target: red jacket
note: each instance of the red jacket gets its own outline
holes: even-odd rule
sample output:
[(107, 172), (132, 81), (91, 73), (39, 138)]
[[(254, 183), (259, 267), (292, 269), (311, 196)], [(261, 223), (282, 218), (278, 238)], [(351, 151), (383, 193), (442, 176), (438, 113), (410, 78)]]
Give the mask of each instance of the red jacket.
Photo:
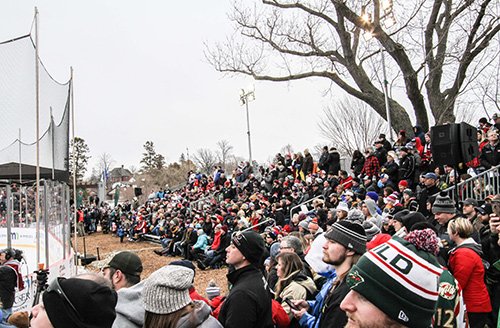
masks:
[(459, 283), (463, 290), (464, 301), (468, 312), (474, 313), (483, 312), (491, 312), (492, 309), (488, 292), (484, 280), (485, 270), (481, 259), (477, 252), (472, 249), (463, 246), (457, 248), (450, 253), (449, 263), (449, 267), (455, 277)]

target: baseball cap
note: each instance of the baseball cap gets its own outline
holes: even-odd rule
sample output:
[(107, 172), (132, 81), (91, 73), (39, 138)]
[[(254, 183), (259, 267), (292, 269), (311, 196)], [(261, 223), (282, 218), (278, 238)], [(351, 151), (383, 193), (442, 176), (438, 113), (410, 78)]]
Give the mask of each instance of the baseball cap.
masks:
[(477, 200), (476, 200), (472, 198), (467, 198), (463, 201), (463, 205), (472, 205), (477, 208), (478, 204)]
[(482, 205), (474, 208), (476, 211), (482, 215), (488, 215), (493, 213), (492, 207), (491, 204), (486, 203)]
[(432, 179), (437, 180), (438, 178), (436, 174), (432, 172), (429, 172), (423, 175), (423, 177), (427, 179)]
[(142, 262), (140, 258), (134, 253), (127, 251), (122, 251), (114, 256), (108, 264), (103, 268), (107, 268), (109, 267), (117, 269), (124, 273), (136, 276), (140, 276), (143, 270)]

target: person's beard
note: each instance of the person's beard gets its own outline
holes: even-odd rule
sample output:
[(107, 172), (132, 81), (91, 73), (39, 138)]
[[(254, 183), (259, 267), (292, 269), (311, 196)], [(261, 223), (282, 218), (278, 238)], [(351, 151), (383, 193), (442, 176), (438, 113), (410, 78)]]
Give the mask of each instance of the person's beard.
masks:
[(345, 252), (341, 252), (343, 253), (335, 260), (330, 260), (329, 257), (325, 259), (325, 255), (323, 259), (324, 262), (333, 266), (338, 266), (342, 264), (345, 260), (346, 258), (346, 254)]

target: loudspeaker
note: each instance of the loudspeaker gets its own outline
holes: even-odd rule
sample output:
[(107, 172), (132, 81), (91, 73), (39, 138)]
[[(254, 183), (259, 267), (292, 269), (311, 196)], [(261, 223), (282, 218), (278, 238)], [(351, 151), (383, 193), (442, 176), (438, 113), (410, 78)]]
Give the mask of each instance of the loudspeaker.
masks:
[(137, 187), (135, 188), (134, 189), (134, 193), (137, 198), (139, 196), (142, 195), (142, 189), (138, 187)]
[(431, 140), (432, 146), (431, 150), (433, 159), (436, 165), (449, 165), (456, 166), (460, 163), (466, 163), (473, 159), (479, 155), (478, 148), (478, 144), (476, 140), (476, 128), (464, 122), (457, 124), (457, 123), (431, 127)]

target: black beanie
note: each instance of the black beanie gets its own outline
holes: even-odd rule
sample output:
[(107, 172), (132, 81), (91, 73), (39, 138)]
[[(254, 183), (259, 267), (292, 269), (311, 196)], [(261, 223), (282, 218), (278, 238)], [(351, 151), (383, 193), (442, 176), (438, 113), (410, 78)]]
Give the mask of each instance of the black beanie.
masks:
[[(57, 292), (56, 281), (52, 282), (47, 290), (43, 295), (43, 302), (49, 319), (54, 328), (66, 328), (70, 327), (85, 328), (111, 328), (116, 316), (115, 308), (117, 301), (117, 293), (110, 288), (90, 280), (78, 278), (71, 278), (67, 279), (59, 277), (58, 282), (60, 287), (68, 299), (67, 301), (64, 296)], [(70, 301), (74, 308), (67, 302)]]
[(237, 232), (233, 235), (232, 242), (249, 262), (253, 264), (259, 264), (260, 261), (265, 249), (265, 245), (264, 240), (261, 235), (254, 231), (248, 230), (250, 231)]
[(358, 254), (364, 254), (366, 251), (366, 245), (367, 239), (366, 235), (365, 230), (362, 225), (344, 220), (334, 223), (330, 229), (325, 233), (324, 237), (331, 240), (341, 244), (348, 249), (352, 250)]
[(411, 232), (413, 225), (414, 225), (418, 223), (425, 222), (426, 220), (425, 216), (419, 212), (410, 212), (402, 218), (402, 222), (404, 227), (405, 227), (407, 232)]

